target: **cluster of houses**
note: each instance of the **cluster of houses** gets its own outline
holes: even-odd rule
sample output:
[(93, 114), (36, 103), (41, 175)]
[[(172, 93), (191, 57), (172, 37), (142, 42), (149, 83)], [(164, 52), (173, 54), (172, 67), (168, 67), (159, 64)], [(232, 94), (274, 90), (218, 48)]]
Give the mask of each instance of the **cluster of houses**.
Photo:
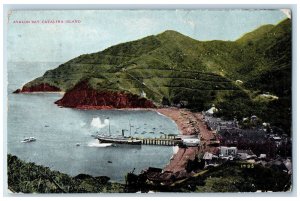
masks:
[[(203, 112), (204, 122), (209, 130), (213, 131), (219, 143), (215, 153), (206, 152), (202, 157), (205, 161), (205, 167), (216, 166), (227, 160), (241, 160), (247, 162), (247, 164), (260, 164), (264, 166), (274, 166), (279, 167), (284, 171), (291, 173), (291, 139), (285, 134), (279, 134), (272, 131), (269, 124), (265, 123), (261, 125), (246, 129), (242, 129), (239, 123), (236, 119), (228, 121), (213, 116), (213, 107), (209, 111)], [(254, 115), (249, 118), (250, 122), (256, 123), (259, 119)]]
[(218, 154), (211, 153), (207, 152), (206, 151), (202, 157), (202, 158), (205, 162), (205, 164), (204, 168), (214, 167), (218, 166), (224, 162), (224, 161), (231, 160), (238, 160), (243, 161), (247, 168), (253, 168), (255, 163), (263, 166), (265, 167), (269, 167), (281, 170), (289, 174), (292, 174), (292, 164), (291, 159), (290, 157), (284, 158), (268, 159), (266, 154), (261, 154), (258, 156), (255, 154), (250, 150), (241, 150), (236, 148), (238, 147), (232, 147), (220, 146), (220, 150)]
[(254, 165), (259, 165), (280, 170), (292, 175), (291, 146), (291, 139), (285, 134), (272, 130), (269, 124), (266, 123), (258, 124), (259, 119), (254, 115), (244, 120), (249, 122), (253, 125), (258, 125), (250, 128), (242, 128), (237, 120), (225, 120), (213, 116), (217, 109), (213, 107), (204, 113), (203, 111), (203, 120), (209, 130), (211, 130), (214, 135), (209, 144), (201, 144), (201, 140), (195, 135), (182, 136), (182, 145), (186, 147), (201, 146), (209, 146), (213, 148), (205, 150), (211, 150), (204, 153), (202, 152), (196, 157), (194, 161), (189, 161), (185, 171), (180, 171), (175, 173), (157, 168), (150, 167), (139, 175), (145, 182), (156, 184), (170, 184), (176, 180), (184, 179), (190, 176), (192, 171), (202, 169), (219, 166), (220, 165), (227, 161), (241, 161), (241, 168), (254, 168)]

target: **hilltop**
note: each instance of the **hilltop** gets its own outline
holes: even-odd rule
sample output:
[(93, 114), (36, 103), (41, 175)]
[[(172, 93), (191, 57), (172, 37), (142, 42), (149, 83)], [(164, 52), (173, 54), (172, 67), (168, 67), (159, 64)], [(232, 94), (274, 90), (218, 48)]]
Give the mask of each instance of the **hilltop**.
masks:
[[(255, 114), (260, 115), (264, 120), (285, 128), (289, 133), (291, 118), (291, 22), (289, 18), (276, 25), (265, 25), (243, 36), (235, 41), (198, 41), (175, 31), (169, 30), (157, 35), (153, 35), (137, 40), (116, 45), (99, 52), (81, 55), (59, 66), (55, 69), (47, 71), (44, 75), (24, 85), (20, 92), (43, 91), (66, 91), (64, 97), (55, 103), (61, 106), (90, 109), (136, 107), (156, 107), (164, 105), (175, 105), (180, 104), (193, 110), (201, 110), (209, 108), (213, 102), (220, 110), (220, 115), (230, 118), (234, 117), (241, 118), (248, 115)], [(265, 93), (280, 97), (275, 100), (263, 99), (260, 95)]]

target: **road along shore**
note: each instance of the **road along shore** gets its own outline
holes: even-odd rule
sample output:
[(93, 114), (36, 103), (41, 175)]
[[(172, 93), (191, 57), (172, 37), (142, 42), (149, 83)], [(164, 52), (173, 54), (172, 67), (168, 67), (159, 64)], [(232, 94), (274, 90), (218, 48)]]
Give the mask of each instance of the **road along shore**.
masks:
[(194, 113), (186, 109), (178, 108), (160, 108), (154, 110), (172, 119), (177, 125), (179, 130), (182, 135), (193, 135), (197, 134), (201, 142), (200, 147), (195, 147), (179, 148), (176, 154), (175, 153), (169, 162), (164, 169), (164, 171), (168, 171), (174, 173), (183, 172), (181, 173), (186, 173), (186, 167), (189, 160), (194, 160), (199, 153), (203, 153), (207, 151), (211, 152), (215, 152), (217, 148), (208, 146), (210, 139), (214, 138), (214, 134), (208, 130), (203, 120), (203, 115), (200, 113)]

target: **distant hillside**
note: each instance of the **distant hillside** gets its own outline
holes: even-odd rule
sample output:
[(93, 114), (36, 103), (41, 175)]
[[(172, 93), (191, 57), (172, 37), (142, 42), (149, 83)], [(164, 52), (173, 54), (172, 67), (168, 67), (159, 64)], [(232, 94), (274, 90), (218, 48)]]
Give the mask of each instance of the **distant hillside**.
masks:
[(238, 42), (240, 44), (246, 44), (252, 41), (252, 42), (260, 39), (260, 38), (265, 36), (269, 31), (275, 27), (274, 25), (268, 24), (269, 25), (264, 25), (259, 27), (255, 30), (251, 32), (245, 34), (240, 38), (237, 40), (235, 41)]
[[(144, 102), (151, 101), (157, 106), (169, 104), (182, 104), (186, 107), (196, 110), (207, 109), (213, 103), (222, 110), (221, 115), (229, 117), (235, 116), (239, 118), (246, 115), (256, 114), (261, 115), (268, 121), (280, 123), (267, 115), (266, 111), (274, 111), (275, 105), (281, 105), (277, 116), (290, 120), (291, 80), (291, 21), (287, 19), (275, 26), (271, 25), (266, 25), (246, 34), (236, 41), (198, 41), (175, 31), (169, 30), (154, 36), (150, 36), (134, 41), (116, 45), (96, 53), (81, 55), (61, 65), (55, 69), (47, 71), (44, 75), (28, 83), (23, 87), (22, 91), (46, 91), (52, 89), (66, 91), (66, 95), (71, 100), (77, 97), (73, 94), (78, 88), (83, 95), (85, 90), (93, 91), (96, 93), (111, 92), (109, 99), (110, 103), (116, 92), (122, 95), (121, 105), (125, 105), (131, 100), (138, 102), (140, 97)], [(107, 102), (105, 97), (99, 102), (97, 97), (103, 97), (98, 94), (93, 97), (80, 97), (79, 100), (69, 105), (75, 106), (79, 104), (93, 106), (101, 106)], [(280, 97), (276, 100), (262, 100), (257, 98), (258, 94), (267, 93)], [(290, 121), (283, 124), (285, 128), (290, 128)], [(64, 99), (59, 103), (67, 103), (69, 99)], [(133, 105), (146, 106), (138, 103)], [(115, 107), (117, 105), (103, 105)], [(67, 91), (72, 91), (71, 96)]]

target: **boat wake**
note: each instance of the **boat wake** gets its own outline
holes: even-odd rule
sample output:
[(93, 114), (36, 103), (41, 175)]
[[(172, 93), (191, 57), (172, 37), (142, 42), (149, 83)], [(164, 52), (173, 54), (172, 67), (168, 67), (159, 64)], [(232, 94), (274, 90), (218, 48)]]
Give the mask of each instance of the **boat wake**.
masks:
[(91, 142), (87, 145), (90, 147), (97, 147), (101, 148), (113, 146), (113, 144), (111, 143), (99, 143), (97, 139), (97, 142)]

